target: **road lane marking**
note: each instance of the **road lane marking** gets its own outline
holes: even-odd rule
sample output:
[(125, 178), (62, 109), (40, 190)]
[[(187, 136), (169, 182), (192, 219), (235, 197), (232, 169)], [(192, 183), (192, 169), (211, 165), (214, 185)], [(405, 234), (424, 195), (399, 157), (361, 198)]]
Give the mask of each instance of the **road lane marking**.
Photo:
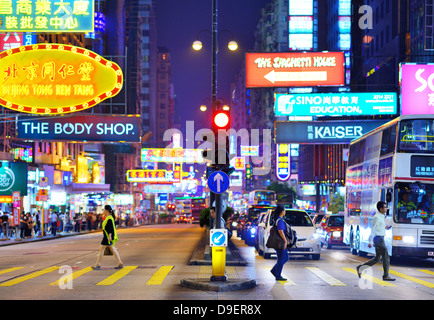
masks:
[(175, 266), (162, 266), (154, 273), (152, 277), (148, 280), (147, 285), (160, 285), (168, 274), (174, 267)]
[[(88, 272), (92, 271), (93, 269), (92, 267), (88, 267), (83, 269), (82, 269), (75, 272), (71, 274), (73, 280)], [(58, 286), (60, 281), (60, 280), (64, 281), (63, 279), (69, 276), (63, 276), (56, 281), (49, 284), (49, 285), (54, 286)]]
[(0, 275), (10, 272), (21, 269), (25, 268), (23, 267), (13, 267), (11, 268), (10, 268), (3, 270), (0, 271)]
[(98, 285), (111, 285), (113, 284), (125, 276), (133, 270), (137, 268), (137, 266), (125, 266), (125, 267), (121, 269), (97, 284)]
[[(367, 274), (364, 272), (362, 272), (361, 276), (362, 278), (375, 283), (382, 286), (391, 287), (396, 287), (396, 285), (390, 283), (379, 279), (371, 276)], [(357, 272), (355, 269), (351, 268), (340, 268), (343, 270), (358, 276)]]
[(416, 278), (393, 270), (389, 270), (389, 273), (400, 277), (413, 282), (426, 286), (430, 288), (434, 288), (434, 284), (430, 282), (422, 280)]
[(61, 267), (54, 266), (52, 267), (51, 267), (38, 271), (32, 273), (24, 276), (18, 277), (9, 281), (2, 283), (0, 283), (0, 285), (1, 287), (12, 286), (25, 281), (32, 279), (45, 274), (56, 270), (60, 268)]
[(326, 282), (332, 286), (345, 286), (347, 285), (343, 283), (337, 279), (332, 276), (321, 270), (316, 267), (306, 267), (306, 269), (310, 271), (321, 279)]
[(434, 275), (434, 272), (429, 270), (424, 270), (421, 269), (417, 271), (423, 272), (430, 275)]

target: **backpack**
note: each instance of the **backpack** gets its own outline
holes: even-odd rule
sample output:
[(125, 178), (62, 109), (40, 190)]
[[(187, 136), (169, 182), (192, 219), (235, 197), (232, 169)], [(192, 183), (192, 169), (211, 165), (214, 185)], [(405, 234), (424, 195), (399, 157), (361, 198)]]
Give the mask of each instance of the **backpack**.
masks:
[[(286, 226), (286, 232), (287, 244), (287, 248), (297, 247), (296, 246), (297, 238), (297, 234), (295, 230), (289, 225), (288, 225), (284, 219), (281, 219), (285, 222)], [(275, 225), (277, 226), (277, 221), (276, 219)]]

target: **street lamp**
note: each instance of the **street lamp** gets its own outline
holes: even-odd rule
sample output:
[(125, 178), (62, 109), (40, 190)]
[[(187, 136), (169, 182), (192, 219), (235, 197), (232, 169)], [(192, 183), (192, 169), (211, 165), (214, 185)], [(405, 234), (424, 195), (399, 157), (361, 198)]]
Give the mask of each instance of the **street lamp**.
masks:
[[(199, 36), (202, 32), (206, 32), (210, 33), (210, 31), (208, 30), (202, 30), (198, 33), (197, 38), (192, 44), (192, 48), (196, 51), (200, 51), (203, 47), (202, 41), (199, 40)], [(231, 34), (231, 38), (232, 40), (228, 42), (227, 46), (230, 51), (236, 51), (238, 48), (238, 43), (234, 40), (233, 39), (233, 35), (231, 31), (227, 30), (223, 30), (220, 32), (227, 32)]]

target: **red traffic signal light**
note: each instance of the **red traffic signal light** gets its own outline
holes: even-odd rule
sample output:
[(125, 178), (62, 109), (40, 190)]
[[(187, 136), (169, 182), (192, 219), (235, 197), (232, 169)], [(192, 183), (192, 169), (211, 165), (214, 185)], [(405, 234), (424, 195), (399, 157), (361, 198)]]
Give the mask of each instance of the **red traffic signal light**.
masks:
[(213, 121), (215, 125), (218, 129), (223, 129), (227, 127), (229, 123), (229, 116), (226, 112), (222, 111), (218, 111), (213, 118)]

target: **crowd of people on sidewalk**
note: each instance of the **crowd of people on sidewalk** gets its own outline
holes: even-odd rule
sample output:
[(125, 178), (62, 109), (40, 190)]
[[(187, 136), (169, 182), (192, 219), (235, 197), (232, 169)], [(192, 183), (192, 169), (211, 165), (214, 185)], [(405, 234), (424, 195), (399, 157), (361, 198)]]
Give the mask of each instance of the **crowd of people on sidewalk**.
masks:
[[(84, 231), (101, 230), (103, 221), (102, 214), (89, 212), (81, 213), (76, 213), (71, 220), (69, 213), (51, 211), (42, 229), (41, 220), (41, 212), (37, 211), (32, 213), (22, 211), (19, 220), (19, 225), (14, 226), (12, 213), (4, 212), (0, 212), (0, 239), (9, 239), (13, 238), (28, 239), (38, 236), (47, 235), (51, 235), (55, 236), (64, 232), (68, 233), (73, 232), (78, 233)], [(148, 224), (163, 223), (166, 221), (160, 221), (159, 216), (155, 214), (144, 214), (131, 218), (128, 213), (118, 212), (116, 215), (115, 224), (116, 228)]]

